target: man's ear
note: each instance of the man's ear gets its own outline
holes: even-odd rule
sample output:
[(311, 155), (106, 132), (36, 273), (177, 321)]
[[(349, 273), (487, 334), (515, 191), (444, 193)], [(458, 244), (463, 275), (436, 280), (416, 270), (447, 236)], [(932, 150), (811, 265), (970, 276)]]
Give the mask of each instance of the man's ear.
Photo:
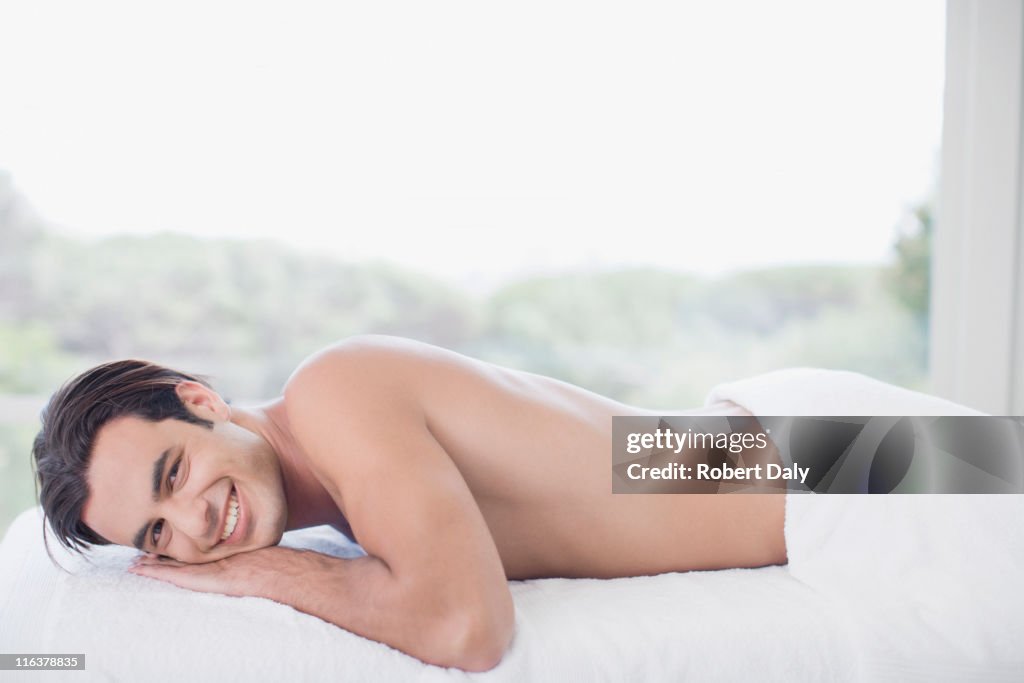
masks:
[(188, 410), (198, 417), (209, 420), (230, 420), (230, 409), (217, 392), (197, 382), (185, 380), (176, 385), (175, 389), (176, 393)]

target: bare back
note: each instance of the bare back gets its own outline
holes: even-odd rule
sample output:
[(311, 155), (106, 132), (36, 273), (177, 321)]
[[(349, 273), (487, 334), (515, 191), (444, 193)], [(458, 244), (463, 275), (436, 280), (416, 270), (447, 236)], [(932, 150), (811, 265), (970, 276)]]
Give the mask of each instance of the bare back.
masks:
[[(375, 390), (385, 386), (396, 395), (376, 397), (393, 405), (395, 411), (420, 410), (431, 434), (450, 457), (469, 488), (493, 538), (508, 579), (554, 576), (603, 578), (702, 569), (761, 566), (786, 562), (783, 532), (784, 496), (771, 494), (703, 495), (613, 495), (611, 460), (612, 415), (656, 415), (651, 411), (631, 407), (555, 379), (500, 367), (428, 345), (390, 338), (372, 338), (368, 343), (385, 348), (385, 359), (374, 369)], [(702, 410), (680, 412), (750, 415), (734, 404), (721, 404)], [(337, 390), (356, 392), (362, 387), (350, 385)], [(329, 489), (337, 482), (322, 482)]]

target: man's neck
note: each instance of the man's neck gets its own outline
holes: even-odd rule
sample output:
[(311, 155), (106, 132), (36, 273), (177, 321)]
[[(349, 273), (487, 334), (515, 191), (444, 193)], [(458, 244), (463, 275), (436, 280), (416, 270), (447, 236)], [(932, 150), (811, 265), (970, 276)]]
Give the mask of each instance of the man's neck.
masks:
[(232, 422), (259, 435), (276, 456), (280, 466), (285, 497), (288, 507), (286, 531), (325, 524), (336, 524), (344, 519), (337, 504), (320, 482), (308, 464), (308, 460), (292, 435), (282, 398), (261, 405), (247, 408), (232, 407)]

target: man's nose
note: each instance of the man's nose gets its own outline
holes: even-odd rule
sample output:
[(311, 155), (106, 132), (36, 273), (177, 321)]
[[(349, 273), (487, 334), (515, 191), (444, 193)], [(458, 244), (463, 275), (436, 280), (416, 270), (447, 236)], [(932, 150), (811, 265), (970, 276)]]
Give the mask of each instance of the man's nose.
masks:
[(211, 535), (213, 526), (215, 522), (213, 506), (201, 496), (194, 496), (180, 497), (168, 501), (170, 506), (169, 516), (173, 525), (179, 532), (184, 533), (194, 539), (206, 540)]

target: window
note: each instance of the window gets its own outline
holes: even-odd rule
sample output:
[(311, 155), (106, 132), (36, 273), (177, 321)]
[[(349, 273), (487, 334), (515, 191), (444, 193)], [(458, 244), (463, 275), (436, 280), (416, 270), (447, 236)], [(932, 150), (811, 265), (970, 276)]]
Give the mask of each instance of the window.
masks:
[[(39, 2), (10, 3), (0, 28), (0, 63), (20, 65), (0, 75), (7, 102), (0, 110), (0, 146), (7, 175), (0, 177), (0, 393), (43, 397), (68, 375), (106, 358), (139, 354), (209, 375), (235, 401), (273, 396), (302, 356), (342, 336), (364, 332), (408, 335), (502, 364), (550, 374), (627, 402), (667, 410), (697, 406), (715, 383), (793, 364), (848, 368), (916, 389), (928, 389), (927, 239), (935, 214), (943, 93), (945, 14), (934, 1), (826, 3), (793, 1), (769, 3), (542, 3), (448, 9), (412, 2), (398, 14), (373, 4), (338, 7), (204, 7), (202, 22), (185, 11), (155, 17), (127, 2), (114, 20), (92, 5), (40, 13)], [(11, 478), (28, 442), (0, 450), (0, 476)], [(4, 444), (33, 431), (17, 427)]]

